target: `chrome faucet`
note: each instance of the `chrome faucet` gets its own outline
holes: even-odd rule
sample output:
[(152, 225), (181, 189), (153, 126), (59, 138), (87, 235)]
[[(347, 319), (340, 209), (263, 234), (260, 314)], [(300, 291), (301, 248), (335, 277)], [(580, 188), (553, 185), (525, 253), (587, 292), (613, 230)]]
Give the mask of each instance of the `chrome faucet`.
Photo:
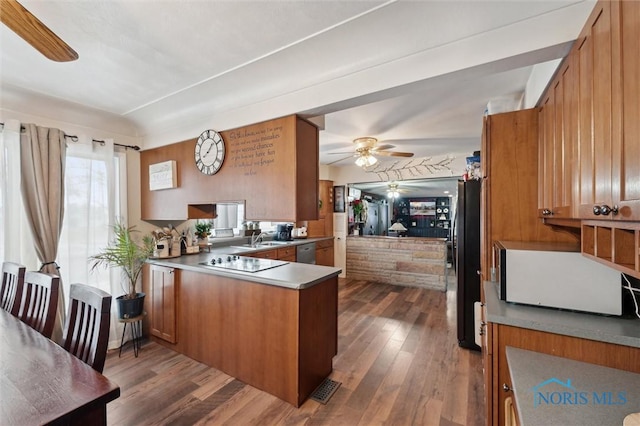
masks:
[(255, 231), (251, 236), (251, 247), (255, 247), (257, 244), (262, 243), (263, 239), (263, 236), (267, 235), (265, 234), (267, 233), (261, 232), (259, 235), (255, 236)]

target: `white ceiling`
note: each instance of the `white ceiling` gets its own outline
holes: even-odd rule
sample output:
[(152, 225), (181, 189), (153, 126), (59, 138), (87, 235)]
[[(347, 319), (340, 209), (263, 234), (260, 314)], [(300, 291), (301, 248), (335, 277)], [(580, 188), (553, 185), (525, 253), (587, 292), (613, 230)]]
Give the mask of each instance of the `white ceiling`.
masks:
[[(22, 4), (78, 52), (80, 60), (61, 64), (47, 60), (4, 26), (0, 26), (2, 117), (16, 111), (75, 123), (82, 114), (107, 117), (113, 133), (137, 138), (147, 148), (196, 137), (205, 128), (224, 130), (294, 113), (325, 118), (320, 137), (320, 160), (323, 165), (344, 158), (330, 153), (350, 150), (353, 138), (370, 135), (395, 146), (394, 150), (414, 152), (419, 157), (471, 152), (479, 149), (482, 115), (488, 101), (521, 96), (534, 64), (564, 56), (593, 8), (594, 0), (428, 1), (338, 1), (68, 0), (21, 0)], [(352, 167), (352, 157), (334, 164)]]
[(400, 181), (382, 182), (372, 182), (356, 183), (351, 186), (369, 194), (374, 194), (380, 197), (387, 197), (392, 184), (397, 185), (397, 190), (400, 198), (446, 197), (448, 196), (457, 197), (457, 189), (458, 177), (442, 178), (420, 179)]

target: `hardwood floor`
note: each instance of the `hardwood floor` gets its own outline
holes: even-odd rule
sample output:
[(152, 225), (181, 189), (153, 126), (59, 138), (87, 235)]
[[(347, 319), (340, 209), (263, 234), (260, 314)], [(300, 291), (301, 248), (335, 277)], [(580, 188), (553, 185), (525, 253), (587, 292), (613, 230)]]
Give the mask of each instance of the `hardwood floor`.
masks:
[(121, 386), (121, 397), (108, 404), (108, 423), (114, 425), (191, 424), (269, 425), (483, 425), (485, 417), (481, 354), (458, 347), (456, 335), (455, 290), (444, 292), (341, 279), (339, 287), (339, 348), (331, 378), (342, 383), (326, 406), (309, 399), (298, 409), (268, 394), (245, 384), (227, 375), (151, 342), (143, 344), (138, 359), (134, 356), (130, 345), (119, 359), (117, 350), (108, 354), (104, 374)]

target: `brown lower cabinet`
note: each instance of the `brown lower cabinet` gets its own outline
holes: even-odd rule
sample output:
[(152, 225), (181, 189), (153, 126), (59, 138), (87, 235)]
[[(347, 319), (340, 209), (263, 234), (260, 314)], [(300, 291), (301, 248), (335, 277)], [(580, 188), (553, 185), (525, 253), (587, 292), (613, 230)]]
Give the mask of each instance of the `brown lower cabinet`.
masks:
[(295, 246), (287, 246), (285, 247), (281, 247), (277, 249), (277, 259), (280, 260), (284, 261), (295, 262), (296, 260), (297, 255), (296, 248)]
[[(295, 244), (290, 246), (282, 247), (275, 249), (260, 251), (251, 254), (248, 256), (259, 258), (274, 259), (292, 262), (297, 262)], [(324, 266), (334, 266), (334, 244), (333, 239), (329, 239), (325, 240), (316, 241), (316, 264)]]
[(150, 264), (145, 266), (145, 270), (143, 273), (143, 286), (148, 295), (146, 311), (149, 315), (150, 334), (164, 340), (170, 343), (176, 343), (177, 339), (176, 332), (176, 270), (172, 268)]
[(253, 253), (249, 255), (250, 257), (281, 260), (292, 262), (296, 262), (296, 250), (295, 246), (288, 246), (275, 249), (260, 251)]
[[(152, 339), (162, 345), (223, 372), (257, 388), (265, 391), (297, 407), (301, 405), (313, 391), (332, 371), (332, 359), (337, 353), (337, 303), (338, 277), (332, 277), (309, 288), (299, 290), (257, 283), (226, 277), (183, 270), (175, 270), (179, 277), (179, 285), (176, 294), (176, 332), (180, 337), (173, 345), (153, 332)], [(160, 277), (157, 273), (152, 273), (150, 277)], [(153, 264), (150, 269), (158, 271)]]
[(272, 259), (278, 259), (278, 250), (276, 249), (272, 249), (270, 250), (259, 251), (248, 255), (251, 257), (259, 258)]
[[(511, 380), (509, 374), (505, 348), (509, 346), (603, 366), (640, 373), (640, 348), (631, 347), (550, 333), (534, 330), (494, 323), (488, 323), (484, 335), (486, 341), (484, 355), (485, 378), (487, 386), (487, 400), (491, 402), (487, 417), (487, 425), (503, 425), (508, 424), (508, 399), (512, 398), (514, 404)], [(517, 406), (513, 406), (517, 414)]]
[(328, 240), (322, 240), (316, 242), (316, 264), (324, 266), (334, 266), (334, 242), (332, 238)]

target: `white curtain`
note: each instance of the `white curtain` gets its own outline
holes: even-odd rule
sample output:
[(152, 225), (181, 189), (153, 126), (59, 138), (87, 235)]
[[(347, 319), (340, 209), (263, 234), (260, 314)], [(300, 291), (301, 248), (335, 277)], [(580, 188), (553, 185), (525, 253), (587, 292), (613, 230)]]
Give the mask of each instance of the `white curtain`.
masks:
[(65, 294), (69, 294), (69, 285), (73, 283), (82, 283), (102, 289), (112, 295), (111, 321), (109, 341), (109, 348), (118, 348), (123, 325), (118, 322), (115, 298), (123, 293), (120, 283), (119, 271), (100, 269), (90, 272), (89, 257), (107, 246), (112, 237), (112, 227), (116, 220), (125, 220), (119, 211), (121, 201), (115, 197), (118, 193), (117, 186), (120, 181), (118, 160), (114, 153), (113, 140), (107, 140), (103, 143), (97, 143), (86, 137), (79, 137), (78, 142), (72, 142), (68, 144), (65, 180), (66, 193), (65, 216), (58, 254), (59, 263), (63, 266), (60, 271), (65, 288)]
[(0, 228), (2, 235), (0, 242), (0, 260), (20, 263), (26, 266), (28, 270), (38, 270), (38, 259), (33, 242), (32, 234), (26, 218), (22, 196), (21, 187), (20, 142), (20, 122), (16, 120), (7, 120), (0, 134)]

